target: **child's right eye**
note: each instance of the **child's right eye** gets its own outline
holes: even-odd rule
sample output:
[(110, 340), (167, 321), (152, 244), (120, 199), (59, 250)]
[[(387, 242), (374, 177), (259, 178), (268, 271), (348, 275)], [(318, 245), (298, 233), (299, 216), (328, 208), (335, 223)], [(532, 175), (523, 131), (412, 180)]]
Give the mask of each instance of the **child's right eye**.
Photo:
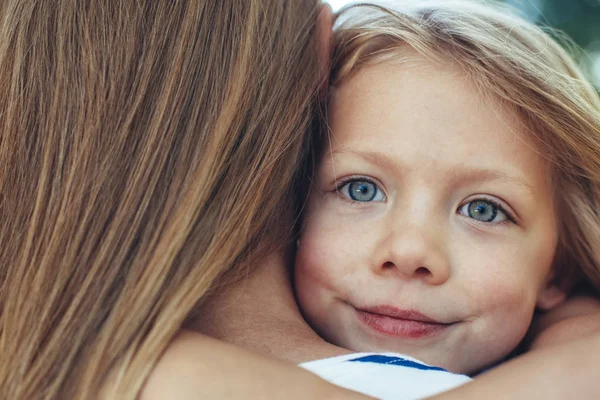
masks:
[(384, 194), (374, 182), (363, 178), (361, 179), (353, 179), (342, 183), (337, 190), (341, 195), (355, 202), (361, 202), (384, 201), (385, 199)]

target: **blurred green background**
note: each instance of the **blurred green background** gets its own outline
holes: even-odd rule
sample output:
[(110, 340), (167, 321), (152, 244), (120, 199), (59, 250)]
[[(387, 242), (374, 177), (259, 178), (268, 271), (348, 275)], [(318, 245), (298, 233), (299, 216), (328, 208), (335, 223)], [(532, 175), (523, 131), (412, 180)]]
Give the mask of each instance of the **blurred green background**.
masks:
[(506, 0), (504, 1), (521, 9), (527, 18), (538, 23), (556, 28), (566, 33), (585, 51), (585, 55), (579, 59), (581, 66), (596, 86), (600, 89), (600, 0)]
[[(596, 87), (600, 89), (600, 0), (502, 0), (521, 10), (524, 16), (538, 24), (547, 25), (565, 32), (569, 36), (584, 50), (583, 56), (579, 54), (573, 54), (580, 64), (582, 68)], [(355, 2), (355, 0), (328, 0), (335, 11), (349, 3)]]

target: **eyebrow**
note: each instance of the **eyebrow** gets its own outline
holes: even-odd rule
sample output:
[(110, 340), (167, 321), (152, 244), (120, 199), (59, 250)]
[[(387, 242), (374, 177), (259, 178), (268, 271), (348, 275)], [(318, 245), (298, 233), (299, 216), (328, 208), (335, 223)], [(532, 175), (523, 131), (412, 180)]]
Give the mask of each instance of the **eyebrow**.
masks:
[(390, 170), (390, 169), (397, 173), (401, 173), (409, 168), (398, 163), (394, 160), (386, 155), (378, 152), (358, 151), (347, 149), (342, 148), (331, 152), (330, 155), (332, 156), (330, 161), (333, 162), (333, 158), (337, 155), (350, 155), (358, 157), (369, 163), (377, 165), (383, 169)]
[[(463, 166), (448, 172), (450, 181), (453, 184), (464, 181), (474, 182), (489, 180), (496, 180), (514, 183), (526, 190), (529, 194), (533, 196), (535, 192), (530, 183), (520, 177), (513, 175), (506, 171), (502, 170), (494, 170), (467, 166)], [(347, 149), (339, 149), (330, 153), (332, 163), (335, 155), (350, 155), (358, 157), (385, 170), (390, 170), (402, 176), (406, 170), (410, 170), (412, 168), (401, 164), (384, 154), (377, 152), (359, 152)]]

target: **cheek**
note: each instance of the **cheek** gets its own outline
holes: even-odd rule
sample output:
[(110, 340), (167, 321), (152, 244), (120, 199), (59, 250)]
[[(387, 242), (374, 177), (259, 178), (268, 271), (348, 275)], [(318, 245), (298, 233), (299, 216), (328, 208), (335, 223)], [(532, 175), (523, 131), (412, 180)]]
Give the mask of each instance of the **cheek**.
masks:
[(312, 310), (312, 313), (322, 312), (334, 298), (343, 297), (355, 286), (356, 280), (362, 276), (360, 272), (364, 263), (359, 260), (367, 255), (364, 240), (354, 227), (351, 220), (344, 218), (335, 207), (337, 203), (325, 197), (317, 195), (309, 199), (296, 255), (294, 270), (294, 285), (299, 303), (305, 312)]
[(357, 255), (357, 246), (356, 239), (347, 223), (339, 218), (335, 212), (323, 197), (311, 198), (305, 217), (296, 255), (295, 270), (296, 285), (302, 289), (306, 286), (325, 288), (333, 291), (350, 273), (348, 267), (353, 265), (353, 260)]
[(304, 235), (300, 240), (298, 247), (294, 269), (295, 283), (297, 291), (306, 290), (307, 287), (312, 289), (321, 287), (330, 288), (333, 280), (334, 271), (327, 265), (333, 265), (332, 255), (327, 251), (327, 247), (320, 241), (315, 238)]
[(335, 266), (339, 264), (336, 259), (337, 249), (337, 243), (331, 239), (336, 237), (329, 232), (327, 221), (323, 221), (322, 216), (314, 213), (309, 213), (304, 222), (301, 236), (298, 245), (294, 267), (295, 287), (297, 293), (300, 299), (316, 295), (314, 294), (324, 288), (331, 289), (336, 275)]
[(327, 319), (329, 305), (336, 296), (336, 276), (340, 276), (335, 267), (340, 263), (336, 261), (335, 250), (328, 241), (326, 236), (317, 231), (311, 232), (309, 228), (304, 230), (298, 246), (294, 268), (294, 288), (297, 300), (306, 320), (317, 330)]
[(509, 279), (505, 275), (503, 279), (481, 279), (477, 282), (472, 283), (476, 288), (471, 291), (471, 305), (475, 307), (472, 322), (473, 342), (468, 351), (485, 355), (485, 361), (482, 365), (489, 364), (505, 357), (521, 342), (529, 327), (535, 306), (535, 295), (517, 280)]
[(488, 246), (486, 252), (477, 252), (476, 265), (470, 269), (471, 273), (464, 281), (464, 288), (475, 315), (481, 317), (480, 330), (492, 341), (497, 341), (498, 344), (505, 343), (507, 347), (516, 345), (528, 329), (535, 306), (538, 292), (544, 282), (546, 274), (550, 267), (553, 249), (544, 247), (528, 246), (532, 243), (522, 242), (518, 244), (494, 247)]
[(461, 249), (454, 264), (466, 266), (456, 271), (462, 276), (466, 290), (471, 291), (483, 303), (502, 304), (504, 308), (512, 304), (516, 308), (526, 305), (534, 307), (536, 298), (540, 289), (544, 284), (551, 269), (555, 248), (555, 241), (551, 235), (546, 239), (543, 234), (531, 233), (527, 235), (515, 235), (515, 237), (495, 238), (466, 246), (462, 243), (454, 243), (456, 247)]
[(518, 319), (517, 317), (524, 313), (529, 315), (528, 309), (532, 310), (535, 304), (535, 296), (523, 285), (520, 282), (506, 279), (501, 280), (495, 279), (480, 280), (477, 286), (476, 294), (478, 306), (484, 314), (495, 316), (498, 318), (507, 318), (506, 323), (513, 319)]

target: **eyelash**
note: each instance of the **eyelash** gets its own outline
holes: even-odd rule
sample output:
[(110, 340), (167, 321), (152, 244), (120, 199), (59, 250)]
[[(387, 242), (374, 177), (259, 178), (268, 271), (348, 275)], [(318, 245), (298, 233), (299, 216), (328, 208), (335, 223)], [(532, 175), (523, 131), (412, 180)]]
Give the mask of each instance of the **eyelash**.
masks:
[(477, 222), (490, 225), (490, 224), (501, 225), (510, 222), (516, 225), (518, 225), (516, 217), (498, 202), (494, 200), (487, 197), (479, 197), (477, 198), (473, 198), (466, 202), (464, 202), (458, 207), (457, 212), (463, 207), (467, 204), (471, 203), (475, 201), (484, 201), (489, 203), (497, 207), (499, 211), (505, 214), (508, 220), (497, 223), (479, 221), (472, 219)]
[(371, 202), (363, 202), (354, 200), (345, 196), (341, 194), (341, 189), (346, 185), (353, 182), (358, 181), (362, 181), (370, 183), (376, 186), (385, 196), (385, 192), (382, 191), (380, 185), (376, 181), (371, 178), (363, 176), (357, 175), (353, 175), (355, 176), (350, 176), (343, 179), (336, 183), (336, 186), (333, 192), (337, 194), (340, 198), (353, 204), (362, 205), (370, 203)]

